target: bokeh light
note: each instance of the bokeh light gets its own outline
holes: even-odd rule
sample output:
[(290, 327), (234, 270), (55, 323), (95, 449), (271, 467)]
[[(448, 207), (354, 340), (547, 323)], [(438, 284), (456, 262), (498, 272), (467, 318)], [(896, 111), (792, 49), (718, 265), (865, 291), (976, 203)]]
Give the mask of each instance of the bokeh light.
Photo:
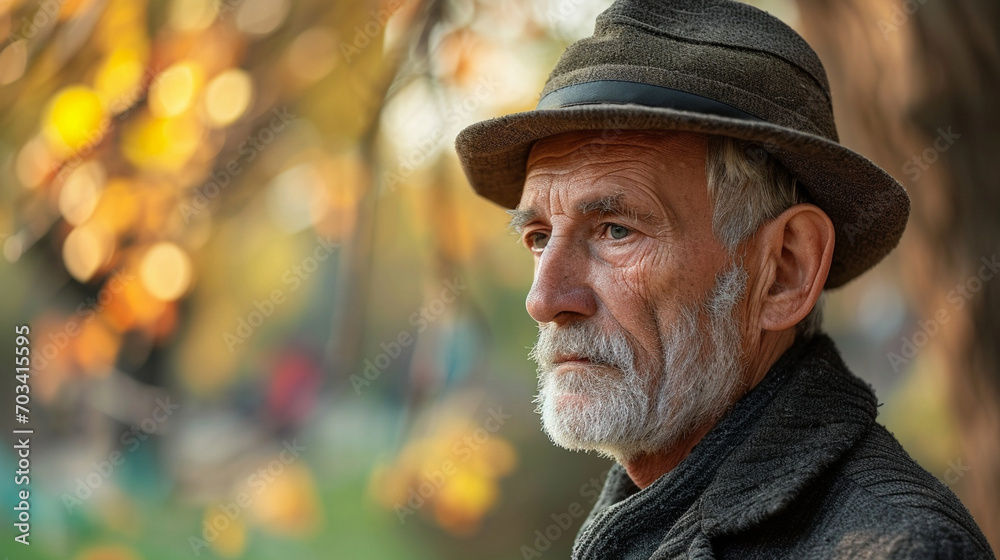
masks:
[(70, 172), (60, 190), (58, 202), (60, 212), (67, 222), (74, 225), (81, 225), (91, 216), (99, 201), (101, 190), (105, 181), (105, 172), (102, 165), (96, 161), (89, 161)]
[(168, 242), (160, 242), (148, 249), (142, 258), (139, 270), (140, 277), (145, 288), (155, 297), (164, 301), (172, 301), (182, 296), (190, 285), (192, 277), (192, 266), (189, 258), (185, 252), (175, 244)]
[(15, 40), (6, 45), (0, 52), (0, 85), (5, 85), (13, 82), (19, 79), (23, 74), (27, 64), (27, 42), (24, 40)]
[(325, 27), (315, 27), (307, 30), (296, 37), (289, 47), (287, 53), (288, 64), (293, 74), (303, 81), (309, 82), (317, 80), (328, 74), (336, 65), (340, 59), (340, 54), (337, 49), (337, 38), (334, 31)]
[(77, 85), (65, 88), (53, 97), (45, 117), (44, 133), (52, 148), (60, 153), (68, 155), (85, 147), (93, 147), (101, 141), (108, 125), (103, 104), (99, 95), (89, 87)]
[(129, 230), (135, 223), (139, 210), (137, 197), (130, 182), (122, 178), (111, 178), (107, 182), (102, 192), (93, 215), (96, 222), (100, 223), (119, 236)]
[(17, 157), (16, 172), (18, 179), (25, 187), (32, 188), (40, 185), (55, 172), (59, 163), (45, 139), (40, 135), (25, 143)]
[(67, 235), (63, 243), (62, 254), (67, 271), (77, 280), (81, 282), (88, 282), (100, 268), (106, 264), (113, 251), (113, 240), (110, 234), (100, 227), (89, 223), (75, 228)]
[(110, 368), (119, 352), (121, 341), (120, 333), (114, 329), (103, 320), (93, 320), (82, 325), (80, 334), (74, 339), (74, 345), (75, 355), (79, 369), (87, 375), (97, 377), (106, 377), (111, 373)]
[(180, 169), (189, 160), (196, 150), (203, 131), (199, 120), (189, 115), (172, 118), (157, 118), (147, 113), (128, 123), (123, 132), (123, 153), (134, 165), (144, 168), (150, 168), (168, 171)]
[(145, 72), (145, 58), (137, 49), (128, 47), (122, 47), (114, 49), (99, 68), (95, 77), (95, 88), (97, 93), (106, 102), (111, 114), (119, 114), (128, 109), (144, 95), (141, 87)]
[(169, 20), (171, 25), (180, 31), (190, 32), (203, 30), (213, 23), (217, 15), (219, 2), (212, 0), (175, 0), (170, 4)]
[(329, 210), (329, 202), (325, 180), (315, 167), (309, 164), (301, 164), (278, 175), (271, 183), (267, 195), (269, 215), (280, 228), (288, 232), (297, 232), (321, 220)]
[(203, 71), (200, 66), (193, 62), (182, 62), (169, 67), (156, 77), (150, 89), (149, 98), (149, 105), (151, 113), (157, 117), (173, 117), (181, 114), (190, 107), (201, 85), (203, 78)]
[[(282, 474), (274, 477), (273, 483), (257, 496), (251, 507), (251, 513), (265, 531), (288, 536), (301, 536), (310, 534), (318, 528), (323, 519), (320, 505), (316, 499), (315, 480), (309, 469), (300, 462), (284, 465), (278, 456), (267, 463), (265, 467)], [(280, 465), (280, 470), (274, 466)]]
[(265, 35), (274, 31), (284, 20), (290, 8), (290, 0), (243, 0), (239, 4), (236, 16), (236, 25), (241, 31), (253, 35)]
[(253, 86), (251, 78), (245, 71), (238, 69), (230, 69), (221, 73), (210, 81), (205, 90), (204, 99), (206, 113), (209, 121), (213, 126), (220, 127), (227, 126), (242, 116), (249, 106), (252, 98)]
[[(229, 503), (214, 506), (206, 509), (202, 523), (204, 529), (201, 537), (213, 537), (206, 541), (216, 555), (225, 558), (237, 558), (245, 552), (247, 540), (247, 530), (244, 516), (234, 516), (231, 510), (233, 506)], [(196, 551), (200, 554), (200, 548)]]

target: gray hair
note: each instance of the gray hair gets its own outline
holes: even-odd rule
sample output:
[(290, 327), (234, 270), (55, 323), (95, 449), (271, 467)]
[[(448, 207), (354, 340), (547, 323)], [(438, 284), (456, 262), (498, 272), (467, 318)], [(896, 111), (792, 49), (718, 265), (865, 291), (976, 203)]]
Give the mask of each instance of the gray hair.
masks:
[[(793, 205), (809, 201), (805, 192), (798, 188), (797, 179), (775, 158), (759, 145), (732, 138), (720, 136), (709, 136), (707, 148), (706, 168), (709, 197), (713, 204), (713, 230), (716, 236), (730, 251), (755, 234), (761, 225), (777, 216)], [(811, 311), (796, 327), (797, 337), (809, 338), (821, 329), (823, 299), (822, 295)]]

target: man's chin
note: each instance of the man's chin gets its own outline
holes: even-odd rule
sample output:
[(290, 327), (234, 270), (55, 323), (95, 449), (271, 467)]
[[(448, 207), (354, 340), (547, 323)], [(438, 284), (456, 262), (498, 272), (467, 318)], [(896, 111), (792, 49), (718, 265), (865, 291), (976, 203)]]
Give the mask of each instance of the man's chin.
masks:
[(595, 448), (605, 442), (598, 441), (593, 433), (594, 421), (597, 411), (589, 410), (596, 404), (593, 397), (579, 392), (561, 391), (546, 396), (543, 402), (542, 411), (542, 418), (544, 430), (556, 444), (567, 449), (580, 450), (587, 450)]
[(596, 450), (603, 442), (595, 441), (585, 430), (581, 430), (576, 426), (555, 420), (555, 421), (543, 421), (543, 430), (555, 445), (562, 448), (573, 451), (589, 451)]
[(603, 456), (619, 461), (623, 457), (619, 451), (618, 446), (597, 435), (589, 428), (573, 421), (568, 421), (564, 418), (551, 418), (543, 420), (543, 430), (555, 446), (571, 451), (597, 452)]
[(589, 415), (587, 410), (595, 404), (593, 396), (580, 391), (564, 390), (555, 390), (543, 396), (542, 405), (542, 410), (560, 424), (575, 422), (583, 422)]

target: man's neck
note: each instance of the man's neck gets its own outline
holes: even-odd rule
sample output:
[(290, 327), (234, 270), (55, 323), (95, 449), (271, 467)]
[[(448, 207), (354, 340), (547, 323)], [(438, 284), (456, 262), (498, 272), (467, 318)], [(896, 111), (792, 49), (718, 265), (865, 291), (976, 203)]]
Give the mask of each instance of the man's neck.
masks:
[[(646, 488), (664, 474), (672, 470), (685, 458), (689, 455), (694, 447), (711, 429), (719, 419), (715, 419), (703, 426), (679, 443), (661, 451), (641, 455), (622, 463), (632, 481), (641, 489)], [(773, 364), (793, 345), (795, 338), (794, 328), (779, 333), (764, 331), (754, 351), (747, 356), (749, 364), (744, 377), (745, 381), (743, 390), (736, 393), (733, 398), (733, 404), (762, 381)]]
[(641, 489), (646, 488), (664, 474), (672, 470), (685, 458), (689, 455), (694, 446), (706, 435), (714, 425), (714, 423), (705, 426), (693, 434), (683, 442), (668, 449), (659, 451), (654, 453), (644, 454), (622, 463), (632, 481)]

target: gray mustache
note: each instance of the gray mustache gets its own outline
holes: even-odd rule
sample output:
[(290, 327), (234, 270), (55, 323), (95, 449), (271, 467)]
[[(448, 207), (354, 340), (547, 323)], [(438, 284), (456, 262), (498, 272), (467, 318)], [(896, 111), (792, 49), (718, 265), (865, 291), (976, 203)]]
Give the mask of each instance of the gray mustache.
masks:
[(538, 340), (529, 355), (544, 370), (552, 367), (557, 356), (569, 354), (590, 360), (594, 364), (625, 368), (633, 365), (635, 354), (626, 337), (620, 332), (607, 333), (602, 331), (592, 324), (581, 322), (562, 327), (540, 324)]

